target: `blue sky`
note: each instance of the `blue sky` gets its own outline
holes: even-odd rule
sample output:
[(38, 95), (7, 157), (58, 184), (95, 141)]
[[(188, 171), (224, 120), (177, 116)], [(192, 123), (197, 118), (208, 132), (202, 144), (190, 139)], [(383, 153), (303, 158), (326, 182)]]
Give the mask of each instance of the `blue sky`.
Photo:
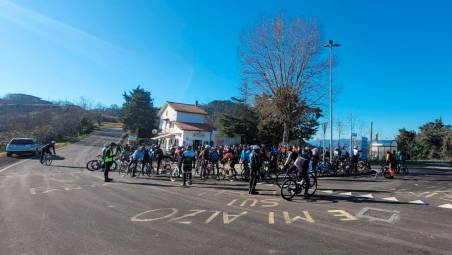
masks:
[(318, 17), (326, 39), (332, 38), (343, 45), (335, 51), (339, 62), (334, 71), (335, 85), (340, 89), (335, 96), (335, 116), (346, 123), (352, 113), (358, 133), (367, 134), (370, 121), (374, 121), (375, 131), (383, 138), (391, 138), (401, 126), (413, 130), (425, 122), (441, 117), (452, 125), (452, 29), (452, 1), (365, 1), (288, 1), (281, 0), (269, 1), (128, 1), (122, 0), (32, 1), (24, 0), (10, 1), (0, 0), (0, 95), (18, 92), (30, 94), (51, 100), (64, 99), (76, 101), (82, 96), (107, 105), (122, 103), (122, 93), (140, 85), (151, 91), (157, 106), (168, 100), (192, 103), (196, 100), (205, 103), (215, 99), (225, 99), (237, 95), (241, 79), (241, 68), (237, 51), (241, 31), (256, 24), (263, 16), (273, 16), (281, 13), (290, 16)]

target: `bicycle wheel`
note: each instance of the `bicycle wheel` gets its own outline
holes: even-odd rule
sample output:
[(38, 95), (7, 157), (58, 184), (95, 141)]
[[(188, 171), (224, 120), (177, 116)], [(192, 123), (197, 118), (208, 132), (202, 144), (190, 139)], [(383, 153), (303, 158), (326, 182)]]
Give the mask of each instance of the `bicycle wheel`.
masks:
[(117, 170), (118, 166), (117, 162), (115, 161), (113, 161), (111, 167), (110, 166), (110, 171), (114, 171)]
[(170, 174), (170, 180), (174, 182), (175, 181), (180, 177), (180, 171), (178, 167), (177, 167), (173, 169)]
[[(314, 175), (310, 175), (309, 178), (309, 183), (308, 196), (310, 197), (314, 195), (317, 189), (317, 179)], [(302, 188), (304, 191), (305, 185), (306, 187), (306, 182), (303, 182), (303, 186)]]
[(102, 164), (99, 160), (96, 160), (92, 161), (90, 165), (91, 169), (94, 169), (92, 170), (96, 171), (102, 168)]
[(86, 167), (87, 170), (91, 171), (98, 170), (93, 168), (93, 163), (97, 163), (97, 160), (91, 160), (87, 162)]
[(282, 172), (278, 174), (275, 178), (275, 182), (278, 186), (279, 187), (281, 188), (283, 183), (288, 179), (288, 175), (287, 172)]
[(51, 155), (47, 154), (45, 154), (43, 160), (42, 164), (47, 166), (51, 165), (52, 161)]
[(290, 201), (295, 195), (299, 193), (298, 189), (299, 189), (298, 185), (295, 180), (291, 179), (287, 179), (281, 186), (281, 195), (283, 199)]

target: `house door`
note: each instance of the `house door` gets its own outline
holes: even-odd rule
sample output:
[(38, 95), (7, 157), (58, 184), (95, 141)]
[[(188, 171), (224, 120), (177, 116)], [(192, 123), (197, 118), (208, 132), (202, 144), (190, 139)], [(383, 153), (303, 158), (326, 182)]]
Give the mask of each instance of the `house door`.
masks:
[(202, 145), (202, 141), (200, 140), (193, 140), (193, 148), (196, 148)]

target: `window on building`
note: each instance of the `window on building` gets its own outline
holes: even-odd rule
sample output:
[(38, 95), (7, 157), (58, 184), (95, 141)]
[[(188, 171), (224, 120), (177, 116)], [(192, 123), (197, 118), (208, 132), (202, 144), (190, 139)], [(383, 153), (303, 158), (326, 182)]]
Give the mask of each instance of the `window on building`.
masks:
[(174, 128), (174, 122), (170, 122), (170, 128)]

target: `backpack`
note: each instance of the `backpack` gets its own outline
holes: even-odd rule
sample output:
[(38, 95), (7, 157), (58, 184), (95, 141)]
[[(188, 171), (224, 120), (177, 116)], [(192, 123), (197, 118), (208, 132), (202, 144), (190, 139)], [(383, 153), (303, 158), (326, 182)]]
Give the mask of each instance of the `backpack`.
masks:
[(217, 151), (212, 151), (210, 155), (210, 159), (213, 161), (218, 161), (219, 157), (219, 155)]

